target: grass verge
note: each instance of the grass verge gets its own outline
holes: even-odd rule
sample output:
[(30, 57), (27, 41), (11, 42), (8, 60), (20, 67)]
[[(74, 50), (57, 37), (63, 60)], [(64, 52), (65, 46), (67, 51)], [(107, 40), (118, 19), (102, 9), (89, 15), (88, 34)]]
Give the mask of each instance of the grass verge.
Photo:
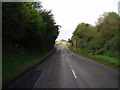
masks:
[(118, 65), (119, 61), (119, 58), (116, 58), (105, 55), (94, 55), (91, 53), (87, 54), (89, 53), (86, 53), (85, 49), (78, 49), (74, 47), (70, 46), (72, 45), (68, 43), (66, 44), (69, 48), (69, 49), (82, 56), (89, 58), (98, 62), (106, 65), (114, 69), (119, 70), (120, 70), (119, 63)]
[(33, 52), (28, 54), (18, 55), (14, 54), (14, 55), (7, 56), (3, 56), (2, 59), (2, 79), (3, 77), (2, 82), (3, 86), (4, 86), (10, 82), (10, 81), (14, 79), (18, 76), (24, 72), (40, 63), (42, 61), (54, 51), (55, 49), (50, 52), (41, 52), (43, 53), (37, 52)]

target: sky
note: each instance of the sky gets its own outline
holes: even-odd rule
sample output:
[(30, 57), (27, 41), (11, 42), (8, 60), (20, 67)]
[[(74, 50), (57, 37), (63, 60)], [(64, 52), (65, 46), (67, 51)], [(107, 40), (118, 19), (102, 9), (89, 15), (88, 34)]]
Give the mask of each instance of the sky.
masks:
[(43, 3), (42, 4), (43, 8), (48, 10), (52, 10), (52, 14), (54, 15), (54, 18), (57, 24), (61, 26), (59, 35), (57, 39), (58, 40), (64, 39), (67, 40), (70, 38), (71, 38), (73, 32), (79, 23), (83, 23), (81, 22), (92, 24), (90, 25), (95, 25), (95, 23), (100, 16), (101, 15), (105, 12), (109, 12), (113, 11), (117, 13), (118, 13), (118, 3), (120, 0), (38, 0)]

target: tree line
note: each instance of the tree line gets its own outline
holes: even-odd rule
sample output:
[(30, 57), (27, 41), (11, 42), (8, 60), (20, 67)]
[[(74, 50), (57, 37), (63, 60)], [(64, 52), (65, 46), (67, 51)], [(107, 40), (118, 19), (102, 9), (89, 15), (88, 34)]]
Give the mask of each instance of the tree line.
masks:
[(81, 23), (78, 25), (73, 33), (73, 35), (71, 39), (71, 40), (68, 41), (72, 43), (72, 46), (77, 47), (77, 49), (81, 49), (85, 51), (86, 53), (96, 55), (96, 54), (99, 55), (105, 54), (111, 57), (117, 57), (115, 58), (119, 57), (119, 50), (118, 52), (120, 45), (119, 39), (120, 31), (120, 16), (114, 12), (109, 12), (102, 14), (98, 19), (95, 26), (92, 25), (87, 23)]
[(52, 49), (53, 49), (55, 41), (59, 33), (59, 25), (56, 25), (56, 23), (53, 16), (52, 12), (45, 9), (44, 10), (40, 2), (3, 2), (2, 5), (2, 37), (3, 52), (5, 51), (9, 51), (14, 53), (15, 52), (19, 53), (19, 49), (21, 48), (24, 52), (24, 50), (28, 50), (44, 51), (48, 51)]

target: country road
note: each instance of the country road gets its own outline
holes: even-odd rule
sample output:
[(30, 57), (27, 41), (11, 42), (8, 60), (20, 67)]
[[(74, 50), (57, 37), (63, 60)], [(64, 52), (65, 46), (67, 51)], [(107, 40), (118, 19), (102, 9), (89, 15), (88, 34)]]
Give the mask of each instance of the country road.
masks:
[(14, 83), (12, 85), (11, 84), (9, 88), (118, 88), (118, 71), (97, 62), (84, 57), (77, 54), (68, 49), (68, 47), (62, 44), (61, 44), (57, 46), (55, 53), (48, 57), (46, 60), (36, 67), (30, 70), (21, 77)]

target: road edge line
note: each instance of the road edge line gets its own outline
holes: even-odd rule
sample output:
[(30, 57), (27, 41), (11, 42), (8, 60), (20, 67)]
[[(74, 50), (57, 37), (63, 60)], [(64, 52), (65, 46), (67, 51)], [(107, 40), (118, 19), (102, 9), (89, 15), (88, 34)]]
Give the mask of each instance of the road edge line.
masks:
[(35, 88), (40, 80), (41, 80), (42, 77), (45, 72), (45, 69), (35, 84), (33, 88)]

